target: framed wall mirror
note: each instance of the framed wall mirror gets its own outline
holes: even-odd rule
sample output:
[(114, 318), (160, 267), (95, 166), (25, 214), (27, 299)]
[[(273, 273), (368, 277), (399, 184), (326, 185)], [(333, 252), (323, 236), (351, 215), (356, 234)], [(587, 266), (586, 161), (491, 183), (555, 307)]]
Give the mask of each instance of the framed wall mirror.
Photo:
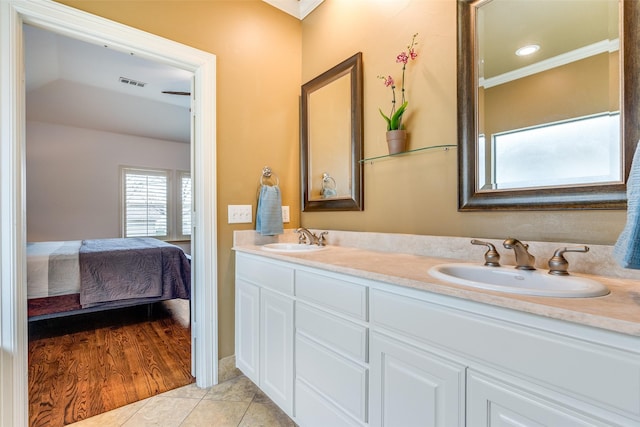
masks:
[(363, 149), (362, 54), (358, 53), (303, 85), (301, 92), (301, 181), (303, 211), (334, 211), (363, 210), (363, 170), (360, 161)]
[[(637, 0), (588, 0), (577, 2), (569, 0), (458, 0), (458, 63), (459, 210), (624, 209), (626, 205), (626, 182), (640, 131), (640, 4)], [(525, 56), (518, 50), (526, 47), (533, 52)]]

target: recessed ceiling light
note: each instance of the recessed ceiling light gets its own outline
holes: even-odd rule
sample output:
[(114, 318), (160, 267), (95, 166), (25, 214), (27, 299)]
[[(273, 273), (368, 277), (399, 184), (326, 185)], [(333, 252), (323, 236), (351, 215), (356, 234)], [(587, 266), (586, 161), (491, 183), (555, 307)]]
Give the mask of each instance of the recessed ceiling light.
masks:
[(520, 48), (515, 52), (517, 56), (525, 56), (530, 55), (536, 52), (540, 49), (539, 45), (532, 44), (534, 45), (527, 45)]

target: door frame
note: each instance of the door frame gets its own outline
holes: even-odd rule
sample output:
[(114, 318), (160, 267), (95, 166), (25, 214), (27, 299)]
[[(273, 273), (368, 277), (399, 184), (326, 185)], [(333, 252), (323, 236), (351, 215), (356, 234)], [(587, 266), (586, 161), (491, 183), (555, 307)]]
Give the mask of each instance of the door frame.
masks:
[(25, 23), (88, 42), (102, 45), (186, 70), (194, 73), (191, 126), (191, 169), (193, 186), (192, 243), (193, 254), (191, 319), (192, 323), (192, 359), (195, 363), (196, 385), (206, 388), (217, 383), (218, 360), (217, 317), (216, 137), (216, 59), (215, 55), (51, 1), (41, 0), (0, 0), (0, 237), (0, 378), (0, 426), (28, 426), (27, 320), (26, 275), (25, 163), (25, 98), (23, 36), (22, 27)]

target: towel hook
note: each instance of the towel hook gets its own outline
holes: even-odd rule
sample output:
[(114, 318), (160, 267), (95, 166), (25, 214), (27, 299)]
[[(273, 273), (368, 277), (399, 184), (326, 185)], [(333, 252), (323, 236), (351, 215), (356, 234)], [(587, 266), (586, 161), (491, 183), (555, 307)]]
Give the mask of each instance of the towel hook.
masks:
[(265, 177), (267, 180), (271, 178), (275, 179), (275, 184), (272, 185), (279, 185), (279, 179), (275, 173), (273, 172), (269, 166), (265, 166), (262, 170), (262, 174), (260, 178), (259, 183), (262, 185), (268, 185), (270, 184), (265, 184)]
[(337, 184), (334, 178), (330, 176), (328, 172), (324, 172), (322, 178), (322, 185), (321, 196), (324, 198), (328, 198), (337, 196)]

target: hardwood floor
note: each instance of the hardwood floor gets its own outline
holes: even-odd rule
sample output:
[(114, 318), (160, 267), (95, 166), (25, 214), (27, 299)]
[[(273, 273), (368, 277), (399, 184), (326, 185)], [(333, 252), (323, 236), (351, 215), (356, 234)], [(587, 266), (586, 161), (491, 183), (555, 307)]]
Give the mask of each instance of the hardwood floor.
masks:
[(148, 317), (147, 306), (142, 306), (33, 322), (29, 324), (29, 360), (28, 364), (29, 404), (30, 427), (44, 426), (53, 427), (66, 425), (166, 391), (192, 383), (194, 379), (190, 374), (190, 329), (179, 324), (161, 304), (155, 304), (152, 314)]

